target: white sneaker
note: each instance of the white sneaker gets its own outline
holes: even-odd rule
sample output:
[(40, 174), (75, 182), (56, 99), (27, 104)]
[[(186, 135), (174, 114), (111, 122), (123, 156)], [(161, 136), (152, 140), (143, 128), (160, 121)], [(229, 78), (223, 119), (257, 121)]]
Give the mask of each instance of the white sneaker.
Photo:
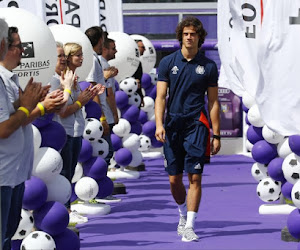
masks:
[(182, 237), (183, 233), (186, 223), (186, 216), (180, 216), (179, 222), (177, 228), (177, 232), (180, 237), (181, 235)]
[(197, 241), (199, 240), (199, 238), (195, 233), (193, 228), (191, 227), (187, 227), (189, 228), (185, 228), (183, 232), (182, 239), (182, 241), (186, 242)]
[(87, 222), (88, 220), (88, 218), (79, 214), (77, 211), (73, 211), (69, 213), (69, 224), (82, 224)]

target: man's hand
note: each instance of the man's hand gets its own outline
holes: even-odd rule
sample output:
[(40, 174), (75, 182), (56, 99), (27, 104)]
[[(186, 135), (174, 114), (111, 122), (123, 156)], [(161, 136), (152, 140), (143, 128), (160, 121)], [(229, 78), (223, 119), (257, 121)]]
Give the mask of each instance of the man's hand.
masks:
[(20, 89), (19, 93), (20, 99), (19, 97), (20, 102), (20, 106), (22, 106), (28, 109), (30, 113), (35, 107), (40, 100), (42, 95), (42, 90), (41, 83), (39, 83), (33, 82), (33, 78), (31, 77), (23, 93)]
[(165, 130), (163, 126), (158, 126), (160, 127), (156, 127), (156, 131), (155, 134), (156, 140), (157, 140), (163, 143), (166, 142), (165, 137)]
[(118, 69), (113, 66), (109, 67), (104, 70), (103, 69), (103, 74), (105, 79), (110, 79), (108, 78), (115, 77), (118, 73)]
[(213, 138), (211, 142), (211, 155), (214, 155), (218, 153), (221, 147), (221, 141), (217, 139)]
[(97, 95), (99, 95), (103, 93), (104, 93), (106, 87), (104, 85), (100, 84), (97, 84), (91, 88), (89, 88), (90, 92), (91, 92), (95, 95), (93, 97)]
[(94, 96), (93, 92), (90, 91), (90, 87), (87, 88), (83, 91), (82, 91), (78, 97), (78, 101), (82, 104), (83, 107), (90, 99), (92, 99)]
[(63, 91), (59, 90), (56, 90), (47, 95), (45, 99), (42, 103), (45, 108), (45, 110), (47, 113), (51, 113), (58, 112), (62, 109), (66, 102), (66, 100), (64, 100), (64, 95)]
[(42, 102), (45, 98), (48, 93), (51, 86), (52, 85), (47, 85), (42, 87), (42, 92), (40, 102)]

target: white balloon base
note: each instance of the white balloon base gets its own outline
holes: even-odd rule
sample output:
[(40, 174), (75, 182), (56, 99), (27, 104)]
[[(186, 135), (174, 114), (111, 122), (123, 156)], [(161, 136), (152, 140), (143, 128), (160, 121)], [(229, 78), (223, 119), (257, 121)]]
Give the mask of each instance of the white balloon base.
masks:
[(108, 171), (107, 176), (112, 179), (138, 179), (140, 177), (140, 173), (137, 171), (133, 171), (125, 169), (124, 168), (124, 167), (119, 168), (121, 169), (117, 169), (114, 171)]
[(287, 204), (264, 204), (259, 207), (259, 214), (289, 214), (295, 209), (297, 209), (297, 207)]
[(105, 215), (110, 213), (111, 209), (110, 205), (104, 204), (91, 204), (87, 202), (85, 202), (81, 204), (75, 204), (71, 205), (71, 210), (75, 210), (76, 211), (80, 214), (85, 215)]
[(160, 152), (154, 152), (156, 151), (150, 152), (151, 151), (147, 152), (141, 152), (143, 159), (157, 159), (162, 157), (162, 153)]

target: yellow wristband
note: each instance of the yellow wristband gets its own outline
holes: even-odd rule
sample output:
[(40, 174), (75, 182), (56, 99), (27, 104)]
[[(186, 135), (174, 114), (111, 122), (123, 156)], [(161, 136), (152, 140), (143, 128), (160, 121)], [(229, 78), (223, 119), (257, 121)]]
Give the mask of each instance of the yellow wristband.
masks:
[(81, 102), (77, 100), (75, 103), (77, 103), (80, 109), (82, 106)]
[(66, 88), (65, 90), (64, 88), (64, 92), (66, 92), (70, 94), (71, 96), (71, 90)]
[(37, 106), (40, 110), (41, 114), (42, 117), (45, 113), (45, 109), (42, 103), (39, 102), (37, 105)]
[(22, 111), (27, 115), (25, 116), (29, 117), (29, 110), (26, 108), (21, 106), (21, 107), (18, 108), (18, 110)]
[(103, 116), (101, 117), (100, 118), (101, 123), (102, 121), (106, 121), (106, 117), (105, 116)]

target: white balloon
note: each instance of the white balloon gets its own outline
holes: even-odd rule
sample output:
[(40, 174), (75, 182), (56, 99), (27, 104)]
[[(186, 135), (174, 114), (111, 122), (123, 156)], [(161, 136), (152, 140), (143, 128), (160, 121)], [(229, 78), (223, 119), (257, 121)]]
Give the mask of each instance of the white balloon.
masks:
[(288, 137), (284, 138), (277, 146), (277, 150), (279, 157), (284, 158), (288, 156), (288, 155), (292, 153), (292, 151), (289, 145), (288, 138)]
[(254, 105), (256, 104), (255, 99), (247, 92), (245, 90), (242, 96), (242, 101), (245, 106), (249, 109)]
[(251, 169), (251, 173), (254, 179), (259, 182), (260, 181), (265, 178), (268, 177), (267, 168), (265, 165), (257, 162), (253, 164)]
[[(83, 61), (82, 66), (76, 69), (76, 73), (79, 77), (79, 81), (84, 81), (87, 77), (92, 67), (93, 63), (93, 49), (90, 41), (86, 35), (79, 29), (71, 25), (61, 24), (57, 25), (54, 25), (50, 27), (51, 30), (55, 39), (55, 41), (58, 41), (64, 44), (72, 42), (72, 43), (76, 43), (82, 46), (83, 57)], [(56, 56), (57, 52), (55, 52)]]
[(297, 155), (293, 153), (292, 153), (285, 157), (285, 158), (282, 164), (282, 169), (285, 179), (289, 182), (293, 184), (295, 184), (300, 178), (300, 157)]
[(257, 186), (257, 193), (260, 199), (265, 202), (272, 202), (277, 200), (280, 198), (281, 190), (281, 182), (275, 181), (272, 178), (268, 177), (260, 181), (258, 185)]
[(140, 141), (140, 146), (138, 150), (142, 152), (144, 152), (148, 151), (151, 147), (151, 140), (148, 136), (144, 135), (140, 135), (139, 137)]
[(149, 97), (150, 96), (146, 96), (143, 98), (144, 104), (143, 108), (142, 106), (141, 109), (142, 110), (145, 112), (152, 112), (154, 109), (154, 102), (153, 98)]
[(155, 114), (154, 110), (150, 110), (152, 111), (147, 112), (147, 115), (148, 121), (155, 121)]
[(61, 176), (60, 174), (55, 176), (49, 180), (45, 181), (48, 191), (47, 201), (56, 201), (61, 203), (64, 204), (70, 199), (72, 192), (71, 184), (70, 183), (68, 179), (62, 175)]
[(112, 130), (113, 130), (113, 131), (117, 136), (122, 137), (123, 137), (129, 134), (131, 130), (131, 126), (129, 122), (125, 119), (124, 118), (120, 118), (118, 124), (115, 125)]
[(295, 206), (299, 209), (300, 209), (300, 181), (298, 180), (293, 186), (291, 193), (292, 200)]
[(41, 134), (40, 132), (36, 126), (32, 125), (33, 134), (34, 148), (34, 154), (36, 154), (41, 145), (41, 143), (42, 139)]
[(97, 183), (93, 178), (89, 177), (82, 177), (80, 180), (79, 179), (75, 185), (75, 192), (76, 194), (81, 200), (88, 201), (94, 198), (95, 198), (98, 193), (99, 189), (99, 187)]
[(137, 167), (142, 163), (143, 159), (142, 155), (140, 151), (132, 151), (132, 160), (129, 165), (129, 166), (133, 167)]
[(107, 141), (105, 139), (101, 138), (96, 140), (91, 142), (91, 143), (93, 150), (92, 156), (96, 157), (100, 157), (104, 159), (108, 155), (109, 151), (109, 145)]
[(122, 90), (128, 95), (130, 95), (136, 92), (138, 88), (138, 85), (136, 81), (133, 77), (130, 77), (126, 78), (120, 82), (119, 87)]
[(32, 214), (30, 211), (22, 209), (21, 214), (21, 218), (17, 229), (12, 239), (13, 240), (23, 239), (31, 233), (34, 226), (34, 219)]
[(143, 72), (146, 73), (150, 73), (151, 69), (152, 70), (156, 63), (156, 51), (153, 45), (149, 39), (141, 35), (140, 35), (135, 34), (130, 36), (135, 40), (142, 40), (143, 43), (145, 47), (144, 55), (140, 56), (140, 59), (142, 63)]
[(42, 147), (38, 149), (37, 153), (34, 158), (33, 168), (32, 175), (33, 175), (40, 178), (45, 181), (46, 181), (52, 178), (60, 173), (62, 169), (63, 165), (63, 161), (61, 156), (58, 151), (52, 148), (48, 147)]
[(127, 77), (131, 77), (136, 71), (138, 67), (140, 61), (139, 58), (139, 54), (138, 47), (136, 43), (128, 34), (121, 32), (109, 32), (109, 33), (108, 37), (111, 39), (115, 40), (115, 41), (117, 52), (115, 55), (115, 59), (110, 60), (109, 62), (111, 66), (115, 66), (118, 70), (118, 75), (114, 78), (119, 82), (120, 82)]
[(138, 135), (133, 133), (129, 133), (131, 134), (125, 135), (122, 139), (123, 147), (129, 149), (131, 152), (138, 151), (138, 150), (140, 146), (140, 140)]
[(55, 71), (55, 68), (57, 60), (56, 44), (53, 36), (48, 26), (38, 17), (23, 9), (17, 8), (0, 8), (0, 17), (5, 19), (9, 26), (15, 26), (18, 28), (20, 37), (24, 50), (22, 57), (21, 64), (12, 71), (18, 75), (21, 88), (24, 89), (30, 77), (33, 77), (35, 81), (40, 82), (44, 85), (48, 84)]
[(272, 130), (266, 125), (264, 125), (262, 131), (263, 138), (268, 142), (272, 144), (276, 144), (281, 142), (284, 138), (285, 137)]
[(245, 146), (247, 150), (251, 152), (253, 147), (253, 144), (248, 140), (246, 140), (246, 142)]
[(256, 127), (263, 127), (265, 123), (264, 122), (261, 117), (260, 112), (257, 105), (256, 104), (254, 105), (249, 109), (248, 114), (248, 119), (251, 124)]
[(83, 168), (81, 163), (77, 162), (77, 165), (76, 165), (74, 174), (72, 178), (72, 181), (70, 182), (75, 183), (83, 176)]
[(22, 242), (20, 249), (37, 249), (37, 245), (39, 249), (46, 250), (54, 250), (56, 249), (56, 245), (54, 239), (48, 233), (41, 231), (33, 231), (35, 232), (31, 232)]

